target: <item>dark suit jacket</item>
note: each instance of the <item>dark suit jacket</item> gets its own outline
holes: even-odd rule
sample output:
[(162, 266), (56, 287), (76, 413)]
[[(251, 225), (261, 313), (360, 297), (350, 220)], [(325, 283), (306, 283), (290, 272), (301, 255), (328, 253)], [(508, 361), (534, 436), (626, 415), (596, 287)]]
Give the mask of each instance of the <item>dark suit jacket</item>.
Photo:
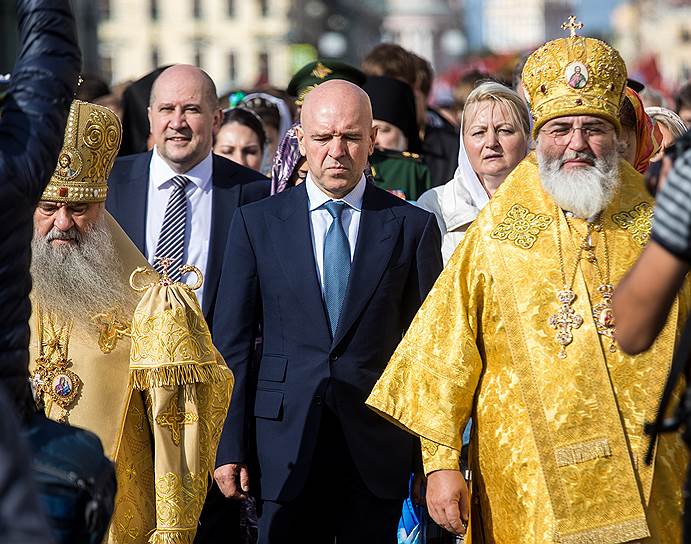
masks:
[[(233, 462), (248, 462), (257, 448), (260, 494), (266, 500), (290, 500), (301, 492), (308, 474), (324, 403), (337, 414), (355, 463), (371, 491), (380, 498), (405, 498), (413, 459), (419, 454), (419, 441), (366, 408), (364, 402), (442, 268), (439, 231), (433, 216), (368, 183), (364, 194), (359, 232), (345, 301), (335, 338), (331, 337), (315, 265), (305, 184), (239, 210), (233, 219), (219, 289), (223, 303), (217, 306), (213, 332), (216, 344), (235, 375), (235, 388), (217, 456), (217, 466)], [(263, 354), (256, 374), (250, 366), (253, 338), (259, 323), (263, 330)]]
[[(270, 184), (267, 178), (257, 172), (214, 154), (212, 170), (213, 191), (212, 196), (212, 215), (210, 245), (206, 270), (204, 274), (203, 312), (211, 328), (218, 283), (231, 219), (235, 211), (239, 206), (265, 198), (270, 192)], [(141, 252), (145, 254), (147, 200), (149, 177), (149, 167), (153, 151), (144, 153), (122, 157), (117, 159), (108, 182), (109, 186), (106, 207)]]

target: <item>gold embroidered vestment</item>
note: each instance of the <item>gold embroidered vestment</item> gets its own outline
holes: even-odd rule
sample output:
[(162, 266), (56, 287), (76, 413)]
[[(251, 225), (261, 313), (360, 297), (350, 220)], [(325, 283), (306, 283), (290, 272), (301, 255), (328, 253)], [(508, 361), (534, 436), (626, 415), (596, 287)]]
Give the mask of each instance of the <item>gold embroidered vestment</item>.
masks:
[[(565, 260), (572, 269), (587, 222), (565, 217), (541, 187), (534, 155), (530, 155), (514, 170), (476, 220), (437, 281), (367, 401), (369, 405), (400, 426), (422, 437), (425, 472), (455, 466), (466, 421), (472, 416), (471, 459), (474, 475), (471, 520), (472, 541), (492, 543), (582, 543), (615, 544), (633, 541), (664, 544), (680, 542), (681, 487), (687, 461), (685, 448), (678, 435), (665, 435), (659, 440), (653, 467), (643, 463), (648, 441), (642, 427), (653, 419), (689, 299), (689, 289), (686, 285), (653, 349), (632, 358), (618, 349), (611, 352), (609, 338), (599, 335), (591, 307), (599, 302), (597, 273), (593, 264), (582, 258), (575, 274), (573, 310), (584, 319), (567, 348), (567, 359), (558, 358), (560, 348), (548, 318), (558, 310), (555, 293), (562, 287), (557, 244), (561, 235)], [(641, 176), (621, 161), (622, 187), (600, 219), (608, 241), (612, 284), (617, 284), (636, 259), (650, 223), (651, 198), (645, 193)]]

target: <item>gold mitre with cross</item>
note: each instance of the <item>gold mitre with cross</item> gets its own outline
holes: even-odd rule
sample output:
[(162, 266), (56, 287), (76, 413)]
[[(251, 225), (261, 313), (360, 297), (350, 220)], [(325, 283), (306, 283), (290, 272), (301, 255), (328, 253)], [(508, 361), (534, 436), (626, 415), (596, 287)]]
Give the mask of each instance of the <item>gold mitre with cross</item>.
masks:
[(50, 181), (43, 194), (41, 200), (61, 202), (82, 203), (105, 202), (107, 192), (107, 181), (122, 141), (122, 126), (118, 117), (109, 108), (78, 100), (74, 100), (71, 105), (64, 138), (64, 143), (58, 158), (58, 162)]
[(620, 130), (619, 112), (624, 96), (627, 75), (625, 63), (619, 53), (605, 42), (596, 39), (576, 35), (576, 30), (583, 27), (583, 23), (576, 23), (575, 16), (570, 16), (569, 21), (562, 24), (562, 29), (570, 31), (571, 36), (550, 41), (531, 54), (527, 60), (522, 73), (523, 82), (530, 104), (530, 108), (534, 121), (533, 136), (537, 135), (538, 131), (546, 122), (558, 117), (576, 115), (590, 115), (604, 118), (613, 123), (616, 129)]

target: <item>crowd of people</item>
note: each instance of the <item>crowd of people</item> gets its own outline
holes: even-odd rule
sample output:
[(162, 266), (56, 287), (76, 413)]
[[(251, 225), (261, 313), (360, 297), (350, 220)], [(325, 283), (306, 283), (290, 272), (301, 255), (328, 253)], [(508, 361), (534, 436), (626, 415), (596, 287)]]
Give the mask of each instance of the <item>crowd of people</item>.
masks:
[[(220, 95), (213, 80), (201, 68), (183, 64), (164, 66), (114, 92), (91, 76), (78, 85), (80, 55), (68, 0), (17, 0), (21, 50), (1, 103), (0, 160), (3, 223), (0, 356), (2, 423), (0, 442), (0, 540), (10, 543), (212, 544), (327, 543), (668, 543), (691, 541), (691, 532), (681, 535), (688, 450), (680, 431), (648, 437), (691, 304), (691, 285), (686, 281), (691, 251), (691, 82), (679, 88), (673, 110), (651, 101), (659, 96), (628, 76), (622, 56), (604, 41), (587, 37), (573, 17), (562, 26), (567, 34), (524, 56), (511, 85), (489, 74), (471, 74), (457, 112), (429, 105), (434, 76), (429, 62), (395, 44), (379, 44), (356, 67), (324, 58), (297, 71), (287, 88), (239, 89)], [(685, 392), (681, 384), (666, 395), (678, 403)]]

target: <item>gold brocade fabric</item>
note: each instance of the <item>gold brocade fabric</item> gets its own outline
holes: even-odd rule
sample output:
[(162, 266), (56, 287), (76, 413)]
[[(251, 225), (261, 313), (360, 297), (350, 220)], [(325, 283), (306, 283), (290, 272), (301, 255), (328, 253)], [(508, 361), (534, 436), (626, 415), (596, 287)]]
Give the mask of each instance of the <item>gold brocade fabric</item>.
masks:
[(209, 479), (214, 467), (216, 450), (229, 406), (233, 383), (232, 374), (211, 341), (211, 336), (196, 297), (189, 287), (180, 283), (165, 286), (155, 282), (147, 288), (135, 312), (131, 330), (130, 382), (134, 390), (143, 393), (148, 417), (146, 423), (153, 431), (153, 478), (155, 510), (155, 525), (148, 541), (153, 544), (191, 544), (195, 535), (199, 518), (206, 496)]
[[(76, 400), (66, 411), (47, 398), (46, 414), (53, 419), (61, 419), (96, 433), (102, 441), (106, 455), (115, 461), (118, 490), (107, 540), (107, 544), (192, 543), (195, 534), (232, 389), (232, 375), (211, 342), (210, 334), (194, 294), (188, 288), (155, 286), (145, 293), (130, 324), (107, 310), (80, 326), (64, 323), (60, 316), (46, 315), (35, 306), (31, 322), (31, 371), (35, 372), (40, 355), (63, 354), (69, 361), (68, 369), (78, 376), (82, 384)], [(122, 273), (127, 283), (131, 271), (138, 267), (149, 268), (147, 262), (113, 219), (107, 214), (106, 219), (123, 267)], [(133, 301), (140, 299), (141, 294), (131, 290)], [(58, 345), (60, 350), (47, 348)]]
[[(567, 359), (558, 359), (559, 345), (547, 319), (559, 309), (556, 293), (562, 286), (556, 232), (560, 226), (566, 268), (572, 270), (587, 225), (577, 218), (568, 222), (541, 187), (534, 155), (530, 155), (514, 170), (476, 220), (428, 296), (371, 395), (368, 404), (399, 425), (433, 443), (422, 442), (426, 471), (450, 462), (448, 448), (460, 451), (462, 430), (472, 415), (471, 464), (474, 468), (472, 527), (473, 542), (504, 543), (585, 543), (614, 544), (635, 541), (664, 544), (680, 542), (681, 489), (687, 458), (679, 435), (666, 435), (659, 440), (653, 468), (643, 464), (647, 441), (643, 431), (644, 422), (653, 420), (690, 295), (687, 284), (654, 348), (636, 357), (608, 351), (609, 339), (598, 335), (591, 311), (597, 301), (598, 276), (592, 264), (581, 260), (573, 286), (576, 297), (572, 307), (584, 320), (567, 349)], [(611, 282), (616, 285), (641, 252), (641, 230), (649, 228), (650, 216), (642, 217), (643, 204), (651, 204), (638, 173), (621, 161), (622, 187), (601, 218), (610, 254)], [(626, 211), (636, 224), (614, 220)]]

